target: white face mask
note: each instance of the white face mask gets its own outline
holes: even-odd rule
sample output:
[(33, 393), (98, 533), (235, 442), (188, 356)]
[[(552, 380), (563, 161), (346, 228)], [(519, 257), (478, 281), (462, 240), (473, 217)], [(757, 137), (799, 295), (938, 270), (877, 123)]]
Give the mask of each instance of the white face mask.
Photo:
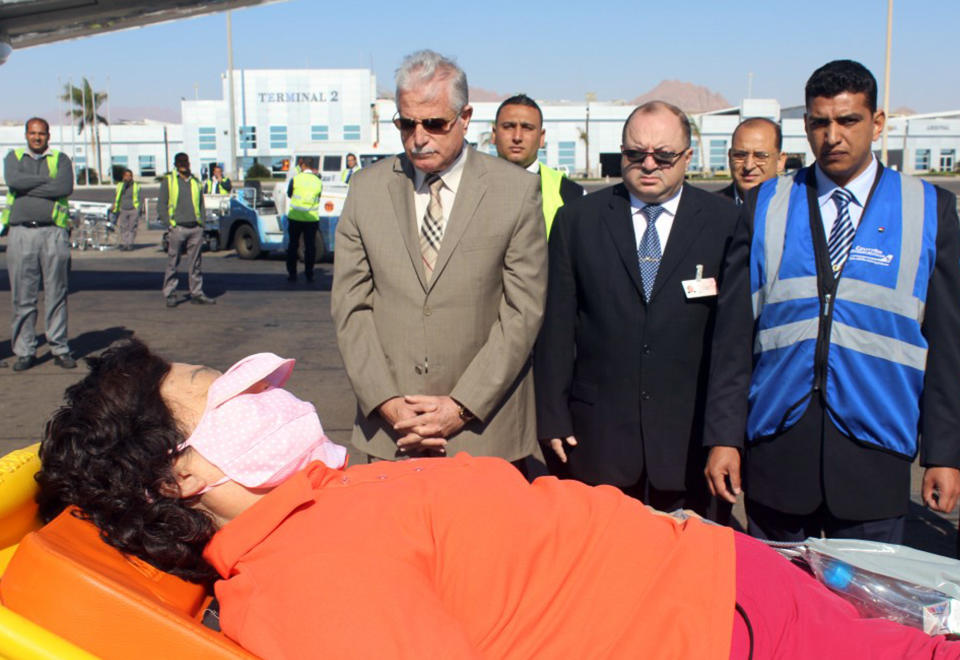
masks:
[(180, 448), (191, 446), (226, 475), (222, 480), (208, 486), (202, 493), (231, 479), (249, 488), (266, 488), (275, 486), (317, 459), (332, 468), (342, 468), (346, 459), (346, 449), (330, 441), (325, 435), (313, 405), (299, 399), (282, 388), (291, 375), (295, 361), (281, 358), (271, 353), (262, 353), (247, 357), (235, 364), (212, 384), (208, 392), (206, 408), (195, 430)]

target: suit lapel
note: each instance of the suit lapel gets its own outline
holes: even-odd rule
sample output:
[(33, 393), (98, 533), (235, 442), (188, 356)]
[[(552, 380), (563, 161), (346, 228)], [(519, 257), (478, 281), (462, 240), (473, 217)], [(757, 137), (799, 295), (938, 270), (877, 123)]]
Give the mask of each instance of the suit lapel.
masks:
[[(431, 280), (427, 288), (428, 292), (439, 278), (464, 232), (475, 214), (486, 191), (485, 173), (486, 169), (471, 147), (465, 146), (467, 152), (453, 207), (448, 216), (441, 245)], [(419, 254), (419, 242), (417, 249)]]
[(612, 237), (619, 257), (638, 293), (642, 297), (642, 286), (640, 278), (639, 265), (637, 250), (637, 240), (633, 227), (628, 193), (622, 184), (617, 184), (613, 189), (609, 205), (601, 217)]
[[(672, 274), (677, 268), (693, 243), (701, 232), (706, 216), (701, 206), (689, 193), (689, 189), (685, 183), (684, 187), (686, 194), (681, 195), (680, 202), (667, 241), (651, 296), (651, 300), (656, 297)], [(691, 272), (688, 276), (693, 277), (695, 273)]]
[(414, 179), (413, 167), (405, 157), (400, 156), (394, 160), (394, 171), (395, 175), (388, 185), (390, 195), (393, 205), (395, 217), (408, 252), (414, 270), (423, 289), (427, 291), (427, 285), (424, 277), (419, 240), (416, 230), (417, 225), (413, 193)]

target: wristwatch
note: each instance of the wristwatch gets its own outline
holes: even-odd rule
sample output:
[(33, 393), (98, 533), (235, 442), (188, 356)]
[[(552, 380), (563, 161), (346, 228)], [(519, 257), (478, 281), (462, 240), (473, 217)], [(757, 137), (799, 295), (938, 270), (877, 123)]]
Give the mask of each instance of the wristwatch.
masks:
[(458, 409), (458, 414), (460, 419), (465, 423), (474, 420), (475, 416), (461, 404), (457, 401)]

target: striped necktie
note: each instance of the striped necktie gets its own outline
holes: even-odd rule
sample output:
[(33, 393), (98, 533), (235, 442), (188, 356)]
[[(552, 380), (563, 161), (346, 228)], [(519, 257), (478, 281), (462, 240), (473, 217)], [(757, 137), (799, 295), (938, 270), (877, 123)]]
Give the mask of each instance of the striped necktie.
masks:
[(429, 188), (430, 194), (430, 200), (421, 226), (420, 245), (425, 276), (428, 283), (431, 280), (442, 240), (444, 231), (444, 221), (440, 193), (443, 182), (438, 174), (430, 174), (425, 181)]
[(647, 221), (647, 226), (639, 245), (638, 252), (639, 266), (645, 301), (649, 302), (655, 282), (661, 258), (661, 249), (659, 236), (655, 225), (656, 221), (665, 210), (661, 205), (648, 205), (642, 208)]
[(848, 256), (855, 233), (855, 229), (851, 220), (848, 206), (854, 200), (853, 194), (843, 188), (838, 188), (833, 192), (832, 197), (837, 209), (837, 216), (832, 227), (828, 241), (828, 251), (834, 276), (839, 277), (840, 272)]

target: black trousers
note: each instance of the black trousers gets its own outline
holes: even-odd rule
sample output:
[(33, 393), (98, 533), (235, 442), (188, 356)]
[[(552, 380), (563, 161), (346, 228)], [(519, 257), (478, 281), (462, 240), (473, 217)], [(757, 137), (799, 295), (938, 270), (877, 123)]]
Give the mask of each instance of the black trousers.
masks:
[(636, 484), (628, 487), (620, 487), (624, 494), (639, 500), (655, 509), (668, 513), (678, 509), (691, 509), (704, 518), (726, 526), (730, 524), (732, 508), (731, 504), (710, 494), (704, 477), (702, 487), (698, 486), (686, 491), (666, 491), (658, 489), (652, 485), (644, 474)]
[(299, 242), (302, 235), (304, 242), (304, 271), (308, 280), (313, 278), (314, 267), (316, 259), (316, 237), (319, 223), (290, 220), (288, 224), (288, 242), (286, 262), (287, 271), (290, 276), (295, 277), (297, 270), (298, 250)]
[(835, 516), (823, 505), (812, 513), (805, 515), (787, 514), (748, 500), (746, 504), (749, 534), (760, 539), (783, 542), (798, 542), (810, 537), (842, 538), (867, 540), (898, 544), (903, 544), (905, 527), (905, 516), (901, 516), (864, 521), (839, 519)]

